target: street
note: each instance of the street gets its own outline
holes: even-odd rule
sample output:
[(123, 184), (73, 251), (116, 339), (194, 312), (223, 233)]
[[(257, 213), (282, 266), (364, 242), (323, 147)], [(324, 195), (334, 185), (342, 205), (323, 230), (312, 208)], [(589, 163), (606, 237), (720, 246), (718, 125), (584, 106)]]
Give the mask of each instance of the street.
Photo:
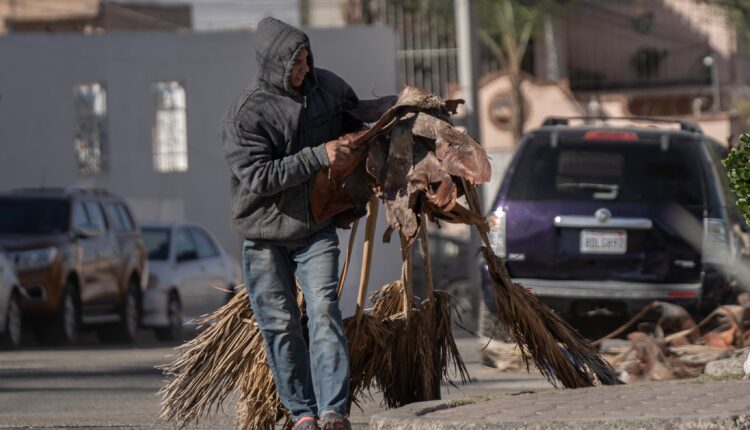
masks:
[[(173, 346), (145, 338), (133, 346), (101, 346), (92, 339), (75, 348), (39, 348), (10, 352), (0, 352), (0, 428), (174, 428), (171, 424), (158, 421), (159, 401), (157, 394), (165, 379), (154, 366), (167, 362)], [(536, 391), (549, 389), (550, 385), (537, 373), (502, 373), (479, 364), (478, 342), (475, 338), (464, 337), (457, 340), (472, 377), (472, 383), (465, 386), (444, 388), (444, 398), (464, 398), (508, 392)], [(226, 405), (226, 409), (190, 428), (233, 428), (233, 405)], [(383, 410), (377, 398), (363, 406), (363, 411), (353, 410), (352, 419), (355, 428), (365, 429), (370, 415)]]

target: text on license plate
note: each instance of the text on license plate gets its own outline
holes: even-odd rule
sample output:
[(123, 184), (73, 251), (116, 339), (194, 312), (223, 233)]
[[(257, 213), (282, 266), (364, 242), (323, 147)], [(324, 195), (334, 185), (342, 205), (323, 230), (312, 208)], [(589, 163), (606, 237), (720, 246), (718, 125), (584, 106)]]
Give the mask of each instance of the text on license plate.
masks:
[(627, 232), (624, 230), (582, 230), (580, 237), (580, 253), (625, 254), (627, 247)]

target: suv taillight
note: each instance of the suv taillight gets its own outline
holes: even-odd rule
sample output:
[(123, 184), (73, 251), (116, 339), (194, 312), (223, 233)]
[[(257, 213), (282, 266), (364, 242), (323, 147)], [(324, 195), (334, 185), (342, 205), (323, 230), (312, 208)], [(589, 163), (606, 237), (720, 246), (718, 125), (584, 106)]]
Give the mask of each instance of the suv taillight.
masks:
[(704, 218), (704, 232), (702, 252), (702, 261), (706, 263), (722, 265), (730, 265), (731, 249), (728, 226), (724, 220), (716, 218)]
[(489, 238), (490, 244), (495, 254), (499, 257), (506, 258), (506, 213), (504, 208), (497, 208), (494, 212), (488, 219), (489, 227), (490, 225)]

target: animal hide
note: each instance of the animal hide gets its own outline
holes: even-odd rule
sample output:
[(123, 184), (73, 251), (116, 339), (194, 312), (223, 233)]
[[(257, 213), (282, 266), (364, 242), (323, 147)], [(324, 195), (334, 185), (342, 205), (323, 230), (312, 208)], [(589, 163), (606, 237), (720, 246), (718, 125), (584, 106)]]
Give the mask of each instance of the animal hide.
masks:
[(411, 243), (417, 234), (419, 223), (419, 213), (425, 213), (430, 220), (478, 225), (483, 221), (457, 201), (465, 193), (460, 180), (465, 180), (474, 185), (490, 181), (491, 169), (486, 153), (478, 143), (465, 133), (453, 127), (449, 117), (463, 100), (443, 100), (418, 88), (406, 87), (400, 94), (397, 102), (389, 109), (367, 130), (348, 136), (357, 155), (350, 168), (320, 171), (314, 181), (312, 204), (313, 215), (317, 223), (332, 217), (335, 226), (344, 227), (363, 214), (368, 200), (375, 194), (384, 201), (390, 230), (399, 230)]

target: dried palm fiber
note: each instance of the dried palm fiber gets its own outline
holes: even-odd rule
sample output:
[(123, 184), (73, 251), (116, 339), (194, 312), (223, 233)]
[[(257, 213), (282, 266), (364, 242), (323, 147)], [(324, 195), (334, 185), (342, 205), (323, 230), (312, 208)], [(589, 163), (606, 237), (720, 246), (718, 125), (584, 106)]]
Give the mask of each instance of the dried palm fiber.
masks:
[(663, 330), (666, 335), (695, 327), (695, 323), (686, 310), (678, 305), (659, 301), (653, 301), (645, 306), (625, 323), (612, 332), (593, 342), (592, 345), (599, 346), (603, 341), (617, 337), (623, 334), (650, 313), (657, 311), (659, 315), (657, 325)]
[[(442, 291), (435, 291), (433, 286), (432, 269), (429, 251), (429, 245), (425, 215), (421, 213), (420, 238), (424, 263), (426, 294), (427, 298), (424, 303), (424, 318), (433, 321), (425, 321), (434, 328), (434, 334), (437, 344), (433, 351), (434, 366), (441, 371), (443, 380), (452, 382), (453, 376), (458, 376), (463, 384), (469, 379), (469, 375), (454, 339), (452, 315), (458, 315), (455, 301), (449, 293)], [(440, 396), (440, 384), (433, 388), (437, 390), (436, 396)]]
[[(239, 428), (264, 430), (274, 429), (280, 420), (285, 428), (291, 428), (293, 423), (290, 415), (281, 402), (266, 358), (264, 340), (255, 319), (245, 287), (239, 288), (239, 292), (224, 306), (199, 321), (203, 330), (195, 338), (176, 348), (176, 359), (171, 363), (160, 368), (172, 378), (159, 392), (161, 399), (161, 419), (175, 422), (180, 428), (218, 410), (232, 393), (237, 393), (237, 405), (236, 422)], [(338, 285), (339, 298), (347, 273), (357, 227), (356, 221), (353, 226), (346, 257)], [(302, 323), (306, 322), (304, 300), (301, 290), (297, 285), (298, 304)]]
[(161, 368), (172, 379), (158, 392), (162, 399), (161, 408), (161, 419), (174, 422), (180, 427), (198, 421), (200, 417), (216, 412), (232, 393), (239, 392), (237, 422), (241, 428), (273, 429), (278, 421), (285, 419), (289, 421), (287, 412), (281, 403), (266, 359), (264, 341), (253, 314), (245, 288), (240, 288), (238, 293), (223, 307), (200, 321), (204, 330), (195, 338), (176, 348), (177, 360)]
[(435, 349), (434, 328), (428, 326), (431, 320), (423, 317), (422, 309), (415, 306), (412, 288), (411, 245), (403, 235), (399, 234), (401, 241), (402, 262), (401, 285), (403, 307), (400, 311), (385, 320), (392, 333), (391, 347), (387, 352), (387, 359), (390, 365), (377, 375), (377, 384), (383, 395), (383, 400), (387, 407), (397, 407), (419, 401), (439, 399), (439, 389), (436, 397), (434, 386), (440, 382), (441, 371), (435, 368), (432, 351)]
[[(498, 323), (502, 322), (506, 326), (510, 336), (520, 347), (527, 367), (531, 358), (544, 376), (554, 385), (561, 385), (566, 388), (576, 388), (594, 385), (596, 379), (605, 385), (620, 384), (615, 372), (594, 347), (566, 322), (546, 306), (534, 295), (512, 280), (509, 275), (502, 259), (496, 256), (492, 250), (488, 235), (488, 224), (484, 221), (475, 225), (484, 244), (481, 249), (483, 255), (487, 263), (498, 311)], [(480, 218), (479, 200), (476, 189), (473, 185), (463, 181), (463, 185), (470, 208)]]
[(375, 198), (369, 202), (362, 261), (355, 315), (344, 320), (344, 327), (348, 343), (348, 349), (351, 375), (350, 388), (350, 407), (352, 402), (358, 404), (358, 398), (369, 393), (374, 384), (376, 375), (383, 372), (383, 368), (388, 366), (388, 361), (383, 359), (391, 341), (391, 335), (382, 319), (365, 312), (365, 305), (371, 265), (371, 261), (378, 210), (378, 202)]

